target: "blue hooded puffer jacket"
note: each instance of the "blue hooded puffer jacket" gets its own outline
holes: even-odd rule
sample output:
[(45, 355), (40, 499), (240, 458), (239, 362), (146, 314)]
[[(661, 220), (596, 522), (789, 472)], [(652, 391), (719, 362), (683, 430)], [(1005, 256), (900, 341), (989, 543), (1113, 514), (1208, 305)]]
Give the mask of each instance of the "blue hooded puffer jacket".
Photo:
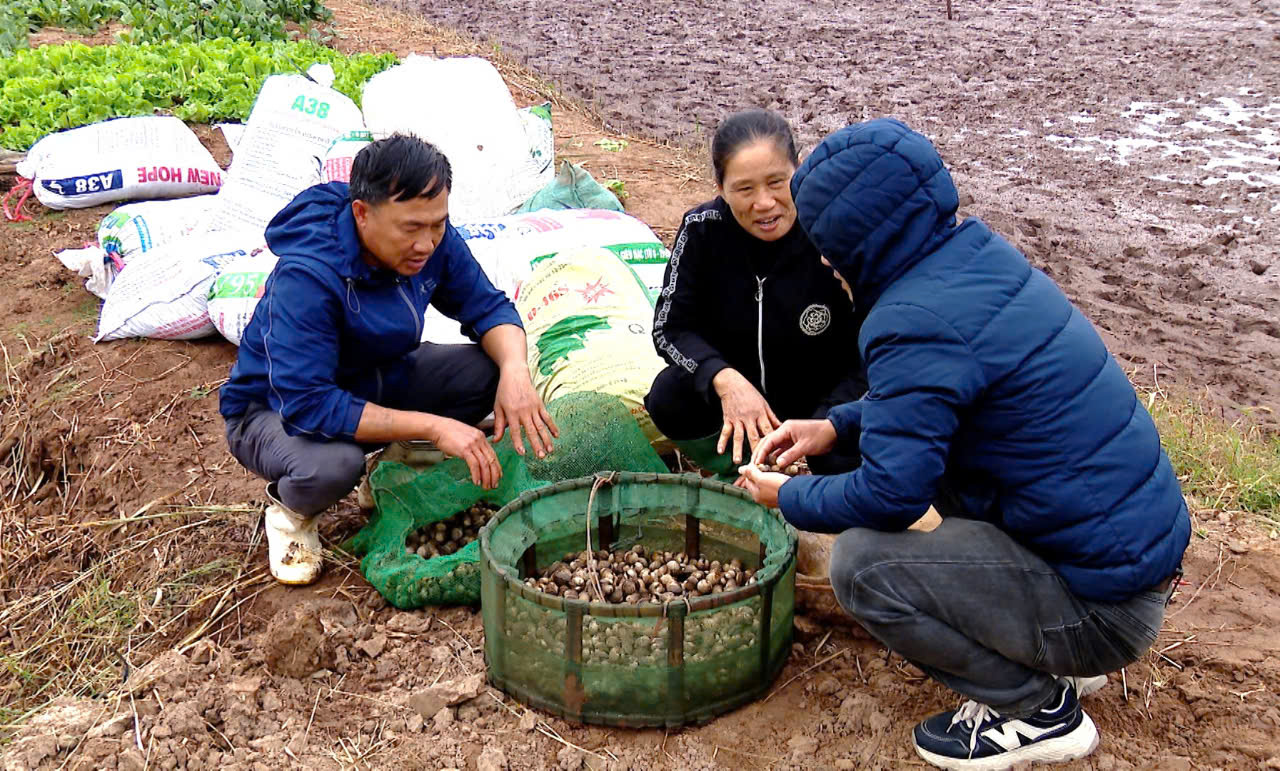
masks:
[(379, 402), (383, 393), (404, 392), (412, 371), (406, 356), (419, 346), (428, 302), (463, 325), (463, 331), (475, 340), (500, 324), (522, 325), (517, 311), (505, 294), (492, 285), (453, 226), (447, 225), (444, 237), (420, 272), (408, 278), (364, 263), (346, 183), (316, 185), (302, 192), (271, 221), (266, 230), (267, 245), (280, 259), (242, 336), (237, 362), (220, 393), (220, 413), (225, 417), (242, 416), (252, 403), (263, 403), (281, 415), (287, 434), (352, 441), (366, 401)]
[(847, 475), (795, 478), (781, 487), (780, 506), (789, 522), (803, 529), (834, 533), (854, 526), (900, 531), (926, 512), (942, 482), (960, 499), (969, 515), (990, 520), (1053, 566), (1078, 596), (1104, 602), (1122, 601), (1172, 575), (1189, 541), (1190, 520), (1179, 486), (1150, 416), (1093, 327), (1046, 275), (1031, 266), (1021, 253), (975, 218), (956, 226), (957, 191), (930, 141), (896, 120), (880, 119), (844, 128), (825, 139), (794, 175), (791, 186), (800, 222), (823, 255), (849, 283), (859, 306), (870, 309), (858, 340), (871, 388), (863, 400), (836, 408), (829, 416), (841, 438), (859, 436), (864, 465)]

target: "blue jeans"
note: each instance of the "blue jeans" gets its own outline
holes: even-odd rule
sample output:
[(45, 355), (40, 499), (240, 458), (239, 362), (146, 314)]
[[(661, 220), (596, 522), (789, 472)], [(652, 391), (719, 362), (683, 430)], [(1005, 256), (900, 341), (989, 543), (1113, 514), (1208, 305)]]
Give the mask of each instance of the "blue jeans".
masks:
[(933, 532), (883, 532), (860, 528), (850, 529), (837, 538), (831, 561), (831, 580), (839, 603), (874, 637), (946, 686), (1005, 715), (1022, 718), (1036, 711), (1055, 694), (1055, 676), (1094, 676), (1115, 671), (1139, 659), (1156, 639), (1173, 586), (1158, 587), (1116, 604), (1094, 602), (1075, 596), (1053, 568), (991, 523), (947, 516)]

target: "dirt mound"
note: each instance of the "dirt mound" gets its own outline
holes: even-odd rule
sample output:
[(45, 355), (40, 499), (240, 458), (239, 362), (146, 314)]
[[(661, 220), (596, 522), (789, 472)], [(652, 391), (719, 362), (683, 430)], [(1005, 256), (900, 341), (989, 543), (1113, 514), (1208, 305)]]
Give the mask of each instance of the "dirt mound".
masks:
[(277, 675), (299, 678), (307, 677), (320, 670), (334, 666), (335, 656), (326, 639), (323, 625), (313, 608), (304, 606), (288, 611), (282, 611), (270, 623), (264, 635), (262, 653), (267, 670)]

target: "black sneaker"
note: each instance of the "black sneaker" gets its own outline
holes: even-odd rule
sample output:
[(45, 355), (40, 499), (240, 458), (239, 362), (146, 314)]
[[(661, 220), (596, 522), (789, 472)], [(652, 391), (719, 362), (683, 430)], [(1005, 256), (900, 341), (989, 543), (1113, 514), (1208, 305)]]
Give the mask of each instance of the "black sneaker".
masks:
[(1060, 681), (1054, 697), (1049, 706), (1026, 718), (1004, 718), (989, 707), (970, 700), (957, 710), (938, 714), (918, 724), (914, 730), (914, 744), (917, 752), (924, 760), (937, 767), (973, 771), (998, 771), (1025, 762), (1062, 762), (1087, 756), (1097, 747), (1098, 733), (1093, 721), (1081, 710), (1074, 687), (1068, 682)]

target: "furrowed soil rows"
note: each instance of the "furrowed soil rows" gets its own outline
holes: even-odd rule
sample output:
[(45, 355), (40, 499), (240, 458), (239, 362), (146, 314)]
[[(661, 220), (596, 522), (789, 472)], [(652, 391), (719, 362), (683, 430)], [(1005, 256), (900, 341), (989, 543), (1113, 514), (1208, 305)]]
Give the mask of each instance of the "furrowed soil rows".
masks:
[(1175, 384), (1204, 393), (1230, 412), (1248, 409), (1257, 421), (1280, 423), (1280, 270), (1272, 247), (1280, 233), (1280, 48), (1275, 39), (1280, 12), (1273, 3), (1148, 0), (1045, 2), (954, 2), (955, 20), (947, 21), (944, 2), (915, 3), (766, 0), (748, 5), (721, 0), (658, 0), (642, 3), (576, 0), (549, 5), (531, 0), (396, 0), (432, 21), (484, 39), (591, 105), (610, 127), (703, 147), (717, 122), (733, 110), (751, 106), (775, 108), (790, 119), (804, 148), (851, 121), (886, 115), (901, 118), (936, 141), (962, 192), (962, 215), (981, 215), (1054, 278), (1106, 335), (1108, 345), (1148, 384)]

